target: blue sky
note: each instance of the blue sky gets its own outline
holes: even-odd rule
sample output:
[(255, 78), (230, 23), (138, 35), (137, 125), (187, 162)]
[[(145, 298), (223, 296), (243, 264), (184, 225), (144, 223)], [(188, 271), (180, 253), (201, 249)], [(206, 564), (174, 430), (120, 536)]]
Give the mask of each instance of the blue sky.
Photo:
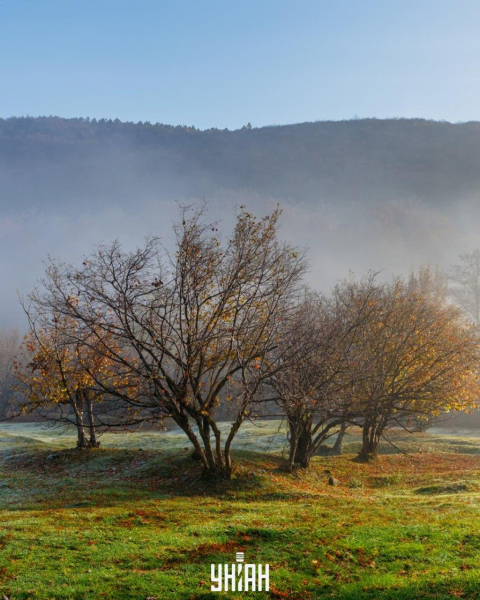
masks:
[(0, 0), (0, 116), (27, 115), (89, 116), (192, 125), (203, 129), (211, 126), (237, 128), (249, 121), (255, 126), (317, 120), (362, 117), (422, 117), (454, 121), (480, 119), (480, 1), (474, 0), (58, 0)]

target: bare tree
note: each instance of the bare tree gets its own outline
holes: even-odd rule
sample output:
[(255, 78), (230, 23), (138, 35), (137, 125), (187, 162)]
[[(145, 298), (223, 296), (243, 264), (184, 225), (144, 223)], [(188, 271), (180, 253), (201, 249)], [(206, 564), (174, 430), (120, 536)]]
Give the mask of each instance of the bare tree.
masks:
[(473, 320), (475, 324), (480, 325), (480, 249), (475, 249), (472, 253), (459, 256), (460, 262), (459, 264), (451, 266), (449, 272), (449, 279), (451, 283), (449, 291), (451, 297)]
[[(124, 252), (119, 243), (101, 247), (78, 268), (53, 263), (48, 270), (43, 289), (32, 294), (32, 301), (41, 307), (49, 307), (81, 324), (79, 339), (93, 350), (92, 339), (96, 338), (95, 350), (115, 363), (117, 375), (123, 380), (123, 389), (90, 373), (102, 390), (129, 404), (133, 410), (147, 410), (159, 420), (169, 417), (185, 432), (192, 444), (206, 474), (230, 477), (232, 472), (231, 444), (243, 421), (252, 414), (252, 403), (263, 381), (281, 366), (281, 357), (275, 352), (282, 323), (279, 317), (287, 318), (305, 266), (303, 253), (277, 240), (278, 210), (260, 220), (243, 209), (239, 212), (234, 233), (223, 244), (218, 234), (217, 225), (204, 222), (204, 210), (184, 208), (179, 225), (175, 225), (176, 251), (171, 253), (162, 248), (157, 239), (148, 239), (144, 247), (134, 252)], [(215, 410), (220, 402), (232, 402), (237, 409), (225, 438), (215, 418)], [(128, 384), (132, 378), (141, 385)]]
[(408, 291), (415, 294), (420, 294), (431, 301), (437, 304), (446, 304), (449, 296), (448, 281), (448, 277), (443, 270), (438, 267), (432, 267), (428, 265), (421, 265), (417, 271), (411, 271), (407, 283)]
[(321, 445), (331, 436), (335, 434), (340, 425), (338, 452), (347, 424), (355, 420), (358, 408), (352, 398), (352, 389), (355, 377), (361, 376), (353, 369), (350, 355), (357, 340), (357, 330), (369, 320), (375, 305), (371, 300), (376, 291), (375, 276), (371, 275), (360, 282), (347, 281), (337, 285), (329, 299), (309, 291), (299, 304), (294, 318), (286, 320), (279, 345), (279, 351), (286, 362), (268, 381), (285, 413), (289, 429), (289, 450), (288, 469), (293, 470), (298, 466), (306, 468)]

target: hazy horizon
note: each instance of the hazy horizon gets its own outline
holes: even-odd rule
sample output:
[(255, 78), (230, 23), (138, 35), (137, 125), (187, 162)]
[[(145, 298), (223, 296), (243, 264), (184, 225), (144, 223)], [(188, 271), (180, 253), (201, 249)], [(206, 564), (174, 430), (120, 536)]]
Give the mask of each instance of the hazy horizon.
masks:
[(136, 247), (148, 235), (160, 235), (168, 246), (171, 242), (171, 223), (178, 215), (178, 203), (209, 202), (209, 219), (220, 220), (226, 235), (231, 227), (235, 208), (243, 204), (260, 216), (272, 210), (278, 201), (283, 208), (281, 236), (300, 246), (308, 246), (311, 265), (308, 281), (314, 288), (327, 290), (352, 270), (359, 276), (369, 270), (382, 271), (382, 276), (404, 273), (425, 263), (445, 267), (457, 261), (457, 255), (480, 245), (480, 236), (476, 223), (480, 215), (478, 192), (480, 188), (480, 135), (476, 124), (456, 125), (415, 121), (364, 121), (307, 124), (222, 133), (199, 132), (194, 134), (182, 129), (49, 119), (0, 121), (0, 170), (3, 214), (0, 218), (0, 273), (7, 284), (0, 289), (1, 323), (24, 323), (16, 292), (27, 295), (43, 271), (48, 255), (69, 262), (79, 262), (100, 243), (118, 239), (128, 248)]

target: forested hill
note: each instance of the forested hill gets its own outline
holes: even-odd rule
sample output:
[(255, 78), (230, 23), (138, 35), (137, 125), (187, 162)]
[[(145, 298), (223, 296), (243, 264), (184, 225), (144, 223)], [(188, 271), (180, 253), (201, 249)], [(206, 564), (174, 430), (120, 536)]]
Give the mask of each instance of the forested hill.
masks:
[(215, 193), (231, 190), (257, 194), (281, 201), (287, 199), (310, 203), (376, 202), (388, 199), (417, 198), (428, 204), (443, 205), (475, 197), (480, 181), (480, 122), (456, 124), (415, 119), (381, 120), (369, 119), (249, 128), (234, 131), (214, 129), (201, 131), (191, 127), (177, 127), (146, 123), (123, 123), (118, 120), (65, 119), (53, 117), (31, 118), (0, 119), (0, 163), (1, 207), (7, 213), (25, 208), (67, 209), (82, 205), (127, 205), (142, 196), (150, 199), (158, 196), (176, 198), (208, 197)]

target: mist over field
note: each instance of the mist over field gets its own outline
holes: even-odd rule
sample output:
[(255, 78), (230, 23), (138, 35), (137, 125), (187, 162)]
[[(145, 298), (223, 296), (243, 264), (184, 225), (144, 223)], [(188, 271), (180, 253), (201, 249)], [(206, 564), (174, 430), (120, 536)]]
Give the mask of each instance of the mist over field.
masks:
[(310, 123), (273, 127), (199, 131), (194, 128), (100, 120), (47, 118), (0, 119), (0, 285), (1, 324), (24, 323), (16, 291), (26, 296), (41, 275), (48, 255), (77, 263), (99, 243), (117, 238), (127, 247), (133, 247), (149, 235), (160, 235), (167, 247), (171, 240), (171, 224), (178, 214), (178, 205), (208, 201), (210, 219), (220, 221), (226, 234), (233, 223), (233, 208), (242, 205), (259, 216), (272, 210), (278, 201), (283, 209), (281, 235), (299, 245), (309, 247), (310, 266), (309, 281), (316, 288), (327, 289), (352, 269), (358, 275), (369, 269), (384, 271), (385, 275), (407, 271), (423, 262), (445, 266), (455, 262), (458, 254), (479, 246), (480, 123), (455, 124), (420, 120), (361, 120)]

